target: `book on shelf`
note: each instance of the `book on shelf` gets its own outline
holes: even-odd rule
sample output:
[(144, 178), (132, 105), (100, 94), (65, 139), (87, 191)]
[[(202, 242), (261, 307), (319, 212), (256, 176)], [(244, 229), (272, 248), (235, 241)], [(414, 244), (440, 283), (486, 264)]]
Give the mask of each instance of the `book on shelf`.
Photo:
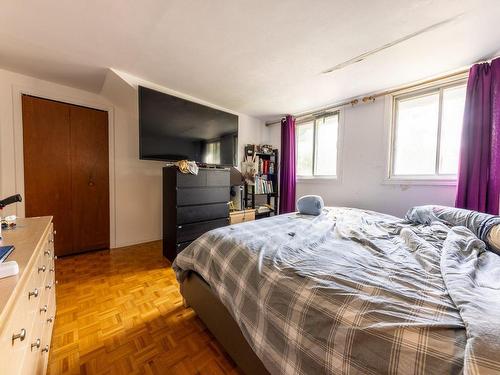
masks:
[(256, 171), (258, 175), (265, 174), (274, 174), (275, 170), (275, 164), (274, 157), (269, 158), (271, 159), (267, 159), (257, 156), (256, 155), (255, 164), (257, 167), (257, 171)]
[(273, 181), (267, 179), (267, 174), (266, 176), (265, 174), (260, 176), (258, 175), (255, 176), (254, 187), (254, 193), (257, 194), (270, 194), (274, 193), (273, 186)]

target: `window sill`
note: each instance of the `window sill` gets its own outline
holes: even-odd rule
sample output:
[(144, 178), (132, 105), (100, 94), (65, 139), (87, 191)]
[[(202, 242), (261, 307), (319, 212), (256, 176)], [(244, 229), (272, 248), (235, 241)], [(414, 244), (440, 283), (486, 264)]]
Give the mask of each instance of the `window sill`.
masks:
[(297, 183), (339, 183), (341, 179), (337, 176), (314, 176), (308, 177), (302, 176), (298, 176), (296, 180), (297, 180)]
[(457, 186), (457, 179), (449, 178), (435, 178), (417, 177), (409, 176), (407, 177), (389, 177), (384, 179), (384, 184), (391, 185), (411, 185), (434, 186)]

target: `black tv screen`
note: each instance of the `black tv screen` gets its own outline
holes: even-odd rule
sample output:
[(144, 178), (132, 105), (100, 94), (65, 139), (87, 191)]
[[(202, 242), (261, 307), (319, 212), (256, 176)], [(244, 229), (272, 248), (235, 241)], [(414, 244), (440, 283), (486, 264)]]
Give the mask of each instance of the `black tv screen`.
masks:
[(139, 86), (139, 105), (140, 159), (150, 160), (173, 161), (186, 159), (209, 165), (236, 165), (237, 152), (238, 116), (216, 109), (147, 88)]

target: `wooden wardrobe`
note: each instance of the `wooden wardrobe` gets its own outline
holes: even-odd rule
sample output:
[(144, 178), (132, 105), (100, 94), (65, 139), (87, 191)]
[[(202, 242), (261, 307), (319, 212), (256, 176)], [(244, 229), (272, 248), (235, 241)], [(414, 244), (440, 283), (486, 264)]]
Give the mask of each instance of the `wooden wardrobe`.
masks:
[(109, 171), (108, 136), (108, 112), (26, 95), (22, 96), (24, 160), (25, 208), (26, 217), (52, 215), (56, 231), (55, 242), (55, 255), (67, 255), (93, 250), (109, 248), (110, 227), (109, 212)]

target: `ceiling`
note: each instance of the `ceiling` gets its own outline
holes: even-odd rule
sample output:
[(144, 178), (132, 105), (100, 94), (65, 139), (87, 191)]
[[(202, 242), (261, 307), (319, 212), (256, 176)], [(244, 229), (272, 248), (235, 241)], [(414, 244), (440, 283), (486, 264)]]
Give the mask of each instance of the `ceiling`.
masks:
[[(59, 0), (3, 0), (0, 12), (0, 67), (96, 92), (100, 91), (107, 68), (113, 68), (229, 109), (265, 119), (272, 119), (284, 113), (297, 113), (363, 94), (396, 86), (452, 70), (495, 55), (500, 51), (500, 28), (498, 24), (500, 1), (496, 0), (322, 0), (106, 0), (63, 1)], [(367, 55), (363, 61), (350, 63), (342, 67), (343, 63), (363, 54)], [(326, 74), (321, 73), (339, 64), (340, 68)]]

